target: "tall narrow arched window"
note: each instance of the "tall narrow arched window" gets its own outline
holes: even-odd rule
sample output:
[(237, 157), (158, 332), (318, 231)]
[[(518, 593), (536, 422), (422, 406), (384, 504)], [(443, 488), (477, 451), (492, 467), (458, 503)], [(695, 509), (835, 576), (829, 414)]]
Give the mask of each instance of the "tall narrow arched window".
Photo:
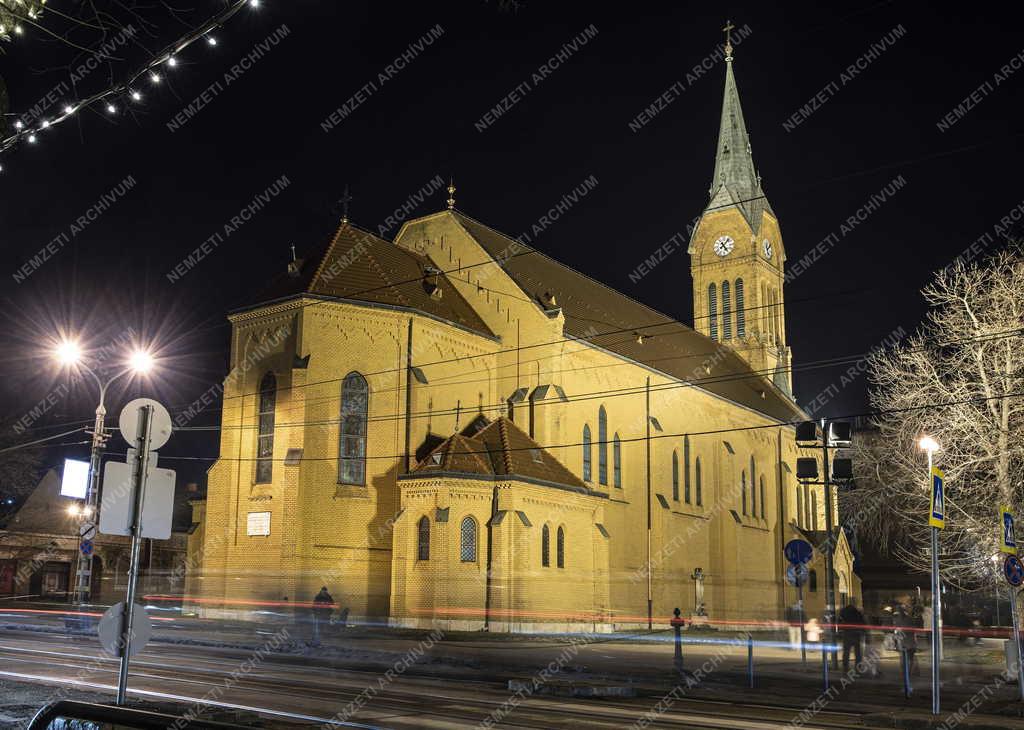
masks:
[(672, 456), (672, 497), (674, 501), (679, 501), (679, 460), (677, 451), (673, 449)]
[(817, 592), (817, 575), (816, 570), (812, 569), (808, 573), (808, 586), (810, 592)]
[(736, 322), (736, 331), (737, 337), (745, 337), (745, 331), (744, 286), (743, 281), (741, 278), (735, 280)]
[(613, 438), (613, 483), (615, 488), (622, 488), (622, 471), (621, 448), (620, 436), (616, 433)]
[(732, 324), (731, 320), (732, 312), (730, 304), (730, 285), (728, 281), (724, 281), (721, 285), (722, 309), (722, 336), (723, 340), (730, 340), (732, 337)]
[(366, 479), (366, 449), (368, 398), (368, 385), (366, 379), (357, 372), (352, 372), (345, 376), (342, 385), (340, 443), (339, 450), (339, 482), (346, 484), (365, 485)]
[(811, 529), (817, 532), (818, 526), (817, 497), (816, 491), (811, 491), (811, 515), (810, 519), (811, 523)]
[(272, 477), (275, 420), (276, 390), (276, 379), (272, 372), (267, 372), (260, 382), (257, 419), (258, 423), (257, 456), (255, 478), (255, 483), (271, 483)]
[(545, 524), (542, 528), (541, 541), (542, 539), (541, 552), (541, 561), (543, 567), (550, 567), (550, 531), (549, 526)]
[(756, 471), (756, 466), (754, 457), (751, 454), (750, 461), (750, 491), (751, 513), (752, 517), (757, 517), (758, 513), (756, 488), (757, 481), (755, 477)]
[(608, 485), (608, 462), (607, 458), (608, 444), (607, 414), (604, 406), (599, 407), (598, 422), (598, 449), (599, 471), (599, 483), (603, 485)]
[(461, 562), (475, 562), (477, 559), (477, 524), (473, 517), (467, 516), (462, 520), (460, 528), (460, 558)]
[(759, 484), (760, 498), (760, 517), (764, 520), (766, 517), (765, 505), (766, 499), (766, 488), (764, 478), (765, 477), (761, 475)]
[(713, 283), (708, 286), (708, 304), (709, 332), (711, 339), (718, 340), (718, 310), (716, 285)]
[(742, 515), (748, 515), (747, 487), (746, 480), (746, 472), (744, 469), (741, 473), (741, 499)]
[(691, 460), (689, 436), (684, 436), (683, 449), (684, 454), (683, 465), (684, 503), (691, 504), (691, 490), (690, 467)]
[(702, 471), (700, 458), (698, 457), (695, 461), (695, 501), (697, 506), (702, 506)]
[(583, 429), (582, 444), (582, 462), (583, 480), (587, 482), (592, 481), (591, 446), (592, 439), (589, 424), (585, 424)]
[(557, 531), (556, 544), (556, 552), (557, 568), (565, 568), (565, 533), (563, 527), (559, 526)]
[(796, 485), (796, 518), (798, 526), (803, 527), (804, 525), (804, 512), (803, 491), (801, 485)]
[(422, 516), (418, 522), (417, 537), (417, 559), (421, 561), (429, 560), (430, 554), (430, 519), (426, 516)]

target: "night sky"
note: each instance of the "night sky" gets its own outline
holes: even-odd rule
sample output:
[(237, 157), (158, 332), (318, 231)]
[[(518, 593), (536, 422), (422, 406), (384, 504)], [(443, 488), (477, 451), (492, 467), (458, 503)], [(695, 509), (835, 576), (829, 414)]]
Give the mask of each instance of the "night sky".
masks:
[[(550, 255), (686, 323), (692, 322), (689, 260), (679, 249), (636, 284), (628, 274), (700, 213), (707, 201), (722, 99), (724, 63), (686, 79), (721, 43), (725, 19), (751, 31), (736, 47), (734, 67), (756, 163), (781, 226), (790, 265), (830, 235), (841, 240), (786, 288), (788, 338), (797, 365), (865, 353), (900, 327), (911, 333), (925, 313), (919, 290), (937, 270), (1021, 204), (1023, 68), (995, 84), (999, 69), (1023, 51), (1018, 27), (1004, 18), (1004, 7), (960, 4), (960, 16), (915, 3), (618, 3), (462, 2), (408, 4), (265, 0), (258, 10), (245, 9), (217, 33), (218, 45), (190, 47), (159, 88), (148, 87), (133, 116), (87, 113), (0, 157), (0, 240), (4, 245), (2, 414), (16, 419), (62, 381), (43, 355), (57, 328), (80, 333), (92, 347), (101, 347), (130, 327), (155, 344), (164, 361), (154, 384), (130, 389), (180, 409), (226, 375), (229, 339), (226, 312), (250, 300), (286, 267), (293, 243), (301, 255), (324, 241), (341, 217), (336, 201), (350, 187), (352, 221), (372, 231), (436, 175), (456, 180), (458, 209), (514, 237), (526, 230), (582, 181), (593, 175), (599, 185), (531, 242)], [(4, 46), (0, 67), (15, 113), (27, 108), (63, 78), (61, 49), (30, 33)], [(291, 184), (175, 284), (166, 273), (283, 175)], [(136, 185), (21, 284), (13, 273), (128, 175)], [(92, 415), (91, 391), (79, 387), (28, 432), (44, 436)], [(804, 405), (840, 380), (841, 368), (816, 368), (794, 374), (797, 401)], [(816, 415), (841, 415), (865, 408), (864, 377), (836, 392)], [(217, 432), (177, 435), (163, 453), (209, 457), (217, 452)], [(538, 68), (592, 24), (598, 33), (539, 84), (530, 80)], [(438, 23), (444, 33), (384, 84), (376, 80), (389, 64)], [(899, 175), (905, 185), (846, 235), (839, 234), (844, 221)], [(287, 34), (227, 87), (223, 74), (284, 25)], [(378, 88), (328, 133), (320, 124), (373, 79)], [(222, 87), (193, 118), (172, 133), (166, 123), (217, 81)], [(685, 90), (636, 132), (628, 124), (676, 82)], [(526, 81), (530, 90), (484, 132), (476, 128), (480, 118)], [(986, 82), (975, 108), (942, 132), (936, 124)], [(845, 83), (840, 74), (896, 29), (897, 37)], [(824, 88), (825, 102), (790, 131), (783, 124)], [(440, 189), (415, 209), (414, 216), (442, 210), (447, 193)], [(185, 475), (202, 474), (209, 460), (169, 463)], [(223, 4), (196, 0), (195, 18), (212, 14)], [(195, 423), (217, 424), (220, 412), (213, 407)], [(115, 414), (125, 398), (119, 390), (110, 409)], [(98, 89), (103, 71), (82, 85)]]

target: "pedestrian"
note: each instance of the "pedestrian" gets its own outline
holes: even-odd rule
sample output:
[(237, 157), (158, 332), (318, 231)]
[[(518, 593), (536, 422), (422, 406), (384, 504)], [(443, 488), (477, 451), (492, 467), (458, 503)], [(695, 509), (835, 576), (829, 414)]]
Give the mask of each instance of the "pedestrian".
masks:
[(855, 667), (861, 665), (863, 659), (862, 646), (865, 631), (864, 627), (866, 622), (862, 612), (857, 608), (855, 600), (851, 598), (847, 604), (841, 609), (838, 615), (838, 621), (841, 632), (843, 647), (843, 663), (844, 673), (849, 670), (850, 650), (854, 649), (855, 659)]
[(811, 617), (806, 624), (805, 627), (806, 640), (810, 643), (818, 643), (821, 639), (822, 629), (821, 625), (816, 617)]
[(799, 649), (801, 642), (801, 629), (803, 620), (801, 604), (797, 603), (786, 608), (785, 615), (787, 626), (790, 646), (794, 649)]
[(916, 658), (917, 645), (915, 620), (908, 612), (904, 606), (900, 605), (894, 613), (894, 624), (896, 628), (896, 649), (904, 654), (908, 673), (916, 676), (920, 673)]
[(320, 626), (321, 622), (328, 623), (332, 612), (335, 606), (334, 600), (328, 591), (326, 586), (323, 586), (313, 600), (312, 612), (313, 616), (313, 638), (311, 642), (313, 646), (319, 646), (320, 642)]

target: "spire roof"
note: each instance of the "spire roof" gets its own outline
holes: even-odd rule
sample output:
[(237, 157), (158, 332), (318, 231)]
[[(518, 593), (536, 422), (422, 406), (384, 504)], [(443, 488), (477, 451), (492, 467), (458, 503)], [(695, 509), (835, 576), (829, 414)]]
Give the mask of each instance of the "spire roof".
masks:
[(708, 209), (725, 207), (731, 205), (737, 206), (755, 232), (760, 228), (762, 210), (773, 211), (765, 198), (754, 162), (732, 65), (732, 45), (726, 44), (726, 77), (713, 179), (709, 191), (710, 198)]

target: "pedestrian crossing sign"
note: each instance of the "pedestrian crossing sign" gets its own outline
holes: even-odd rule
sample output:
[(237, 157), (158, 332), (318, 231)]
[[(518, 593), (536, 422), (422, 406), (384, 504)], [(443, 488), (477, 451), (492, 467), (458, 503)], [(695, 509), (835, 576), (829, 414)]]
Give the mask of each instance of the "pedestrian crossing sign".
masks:
[(945, 525), (944, 482), (944, 472), (934, 466), (931, 470), (931, 497), (930, 504), (929, 525), (936, 528), (943, 529)]
[(1014, 519), (1009, 507), (1004, 506), (1000, 508), (1000, 551), (1007, 554), (1016, 555), (1017, 553), (1014, 531)]

